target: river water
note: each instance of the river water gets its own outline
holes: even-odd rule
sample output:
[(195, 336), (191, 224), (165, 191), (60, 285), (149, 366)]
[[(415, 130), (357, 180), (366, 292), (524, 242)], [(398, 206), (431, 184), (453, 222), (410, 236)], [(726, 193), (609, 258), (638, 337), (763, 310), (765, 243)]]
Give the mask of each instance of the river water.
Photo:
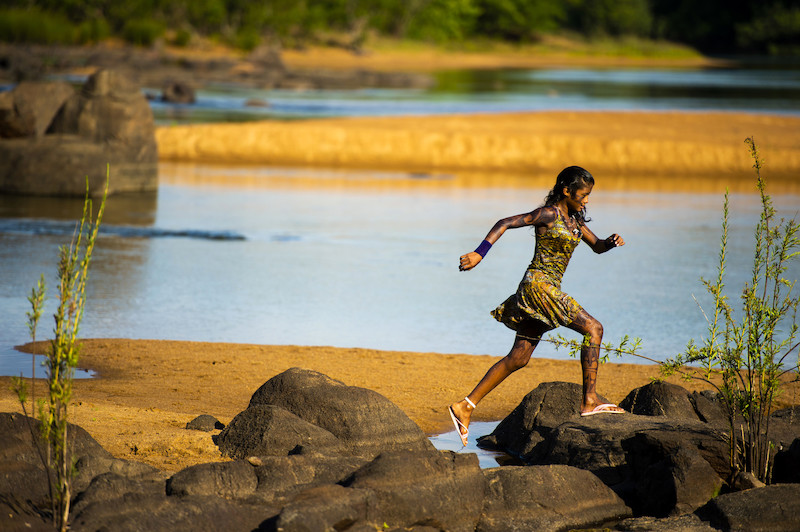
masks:
[[(426, 352), (504, 355), (514, 336), (487, 313), (514, 291), (530, 259), (535, 241), (529, 229), (509, 230), (478, 268), (467, 273), (457, 271), (458, 256), (475, 247), (498, 218), (528, 211), (541, 204), (550, 182), (523, 186), (502, 176), (465, 186), (463, 176), (318, 169), (292, 169), (164, 163), (159, 168), (161, 186), (156, 194), (111, 197), (94, 257), (81, 336), (355, 347)], [(682, 351), (689, 339), (701, 339), (707, 327), (698, 304), (709, 305), (699, 277), (715, 275), (720, 233), (722, 195), (727, 183), (712, 184), (700, 193), (671, 184), (663, 190), (620, 190), (599, 179), (590, 203), (591, 227), (600, 237), (619, 232), (628, 244), (605, 255), (595, 255), (584, 245), (576, 251), (562, 287), (604, 324), (607, 341), (626, 335), (643, 338), (643, 354), (659, 360)], [(51, 337), (58, 246), (67, 244), (81, 209), (81, 200), (0, 197), (0, 375), (30, 372), (30, 359), (12, 348), (27, 341), (26, 297), (43, 272), (51, 289), (38, 337)], [(735, 307), (739, 289), (749, 277), (759, 203), (755, 194), (732, 194), (727, 285)], [(746, 71), (734, 84), (728, 103), (759, 112), (797, 112), (798, 73), (778, 71), (760, 84), (774, 95), (769, 106), (754, 96), (758, 82)], [(583, 71), (581, 84), (594, 75), (595, 91), (611, 93), (616, 79), (641, 79), (641, 71)], [(554, 93), (541, 98), (565, 98), (571, 71), (515, 72), (524, 79), (551, 80)], [(497, 110), (480, 89), (485, 81), (475, 82), (475, 93), (455, 98), (463, 113), (470, 109)], [(715, 90), (720, 73), (677, 73), (675, 78), (660, 73), (659, 91), (704, 76)], [(644, 108), (646, 99), (584, 96), (586, 109), (614, 108), (608, 100), (628, 101), (627, 108)], [(418, 107), (397, 111), (401, 114), (439, 112), (436, 96), (404, 95)], [(779, 193), (773, 198), (780, 215), (795, 217), (800, 203), (796, 195)], [(293, 95), (292, 101), (313, 97), (337, 110), (330, 115), (348, 114), (332, 95)], [(187, 121), (219, 119), (222, 115), (207, 116), (203, 105), (180, 118)], [(537, 349), (537, 356), (567, 358), (546, 342)], [(350, 93), (339, 98), (370, 108), (370, 99)], [(497, 90), (497, 99), (513, 100), (517, 89)], [(786, 275), (790, 280), (800, 278), (800, 266), (796, 262)], [(236, 91), (231, 88), (224, 97), (230, 108)], [(155, 109), (162, 121), (176, 120)]]

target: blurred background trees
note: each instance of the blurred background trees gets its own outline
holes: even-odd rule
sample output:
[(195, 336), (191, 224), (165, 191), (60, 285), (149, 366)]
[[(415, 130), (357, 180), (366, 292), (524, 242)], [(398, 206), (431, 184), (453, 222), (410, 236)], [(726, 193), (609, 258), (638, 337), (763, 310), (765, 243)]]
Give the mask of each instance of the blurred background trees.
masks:
[(591, 39), (635, 37), (650, 40), (666, 40), (684, 44), (709, 54), (745, 54), (800, 55), (800, 0), (260, 0), (98, 0), (5, 0), (0, 11), (0, 39), (12, 42), (80, 44), (116, 37), (135, 44), (149, 46), (161, 39), (173, 45), (186, 46), (194, 36), (209, 38), (243, 49), (251, 49), (264, 41), (290, 47), (314, 44), (337, 44), (358, 49), (369, 35), (402, 39), (461, 45), (475, 40), (533, 44), (549, 34)]

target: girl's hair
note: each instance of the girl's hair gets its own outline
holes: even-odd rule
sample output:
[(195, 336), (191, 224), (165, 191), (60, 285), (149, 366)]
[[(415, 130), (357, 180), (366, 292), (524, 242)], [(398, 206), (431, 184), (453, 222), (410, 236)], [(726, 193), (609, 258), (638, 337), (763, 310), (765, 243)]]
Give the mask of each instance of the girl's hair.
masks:
[[(564, 192), (565, 187), (572, 196), (577, 190), (594, 185), (595, 181), (592, 175), (586, 170), (578, 166), (571, 166), (562, 170), (558, 175), (554, 187), (548, 194), (545, 199), (544, 206), (551, 206), (558, 202), (565, 197)], [(583, 211), (576, 213), (576, 217), (579, 222), (583, 223), (590, 220), (586, 215), (585, 208)]]

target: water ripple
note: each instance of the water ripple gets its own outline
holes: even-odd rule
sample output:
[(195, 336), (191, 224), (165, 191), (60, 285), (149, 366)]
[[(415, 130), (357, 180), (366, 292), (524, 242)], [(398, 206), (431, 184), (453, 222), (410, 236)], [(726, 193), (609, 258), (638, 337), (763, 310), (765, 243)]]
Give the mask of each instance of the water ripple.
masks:
[[(238, 241), (247, 240), (244, 235), (235, 231), (221, 230), (186, 229), (170, 229), (141, 226), (111, 225), (105, 224), (100, 227), (100, 234), (126, 238), (183, 238), (228, 241)], [(38, 219), (5, 219), (0, 221), (0, 234), (51, 235), (59, 236), (63, 235), (70, 236), (76, 231), (77, 225), (73, 222)]]

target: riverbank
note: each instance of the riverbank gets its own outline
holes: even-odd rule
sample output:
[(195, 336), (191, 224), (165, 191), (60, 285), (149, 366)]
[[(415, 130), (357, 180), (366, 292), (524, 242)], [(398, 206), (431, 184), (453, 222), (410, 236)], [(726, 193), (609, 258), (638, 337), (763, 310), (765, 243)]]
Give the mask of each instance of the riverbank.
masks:
[(550, 112), (409, 117), (372, 117), (285, 122), (271, 121), (236, 124), (214, 124), (159, 127), (156, 133), (161, 161), (188, 161), (230, 165), (245, 164), (279, 166), (398, 170), (421, 173), (499, 173), (525, 175), (530, 179), (552, 175), (555, 170), (573, 164), (585, 166), (608, 185), (623, 188), (633, 180), (640, 189), (643, 178), (651, 178), (667, 189), (678, 178), (695, 182), (691, 189), (708, 180), (730, 180), (734, 191), (736, 181), (745, 179), (752, 189), (752, 160), (743, 142), (747, 136), (754, 136), (765, 162), (772, 192), (800, 193), (800, 118), (740, 113), (645, 112)]
[[(395, 403), (429, 435), (453, 430), (445, 407), (468, 392), (499, 357), (427, 353), (396, 352), (348, 348), (285, 346), (112, 339), (85, 340), (80, 365), (95, 370), (99, 378), (76, 380), (69, 419), (84, 428), (102, 445), (117, 457), (145, 462), (166, 471), (176, 471), (193, 464), (222, 460), (208, 433), (184, 429), (186, 424), (200, 414), (211, 414), (226, 424), (248, 405), (252, 393), (269, 378), (291, 367), (299, 367), (319, 371), (346, 384), (375, 390)], [(474, 421), (497, 421), (508, 415), (527, 393), (542, 382), (559, 381), (580, 382), (580, 364), (576, 359), (566, 361), (534, 358), (528, 366), (508, 379), (482, 402), (474, 417)], [(633, 389), (648, 383), (659, 374), (657, 366), (608, 363), (600, 368), (598, 391), (611, 401), (619, 402)], [(21, 409), (10, 389), (10, 379), (4, 376), (0, 381), (0, 411), (17, 412)], [(800, 403), (800, 385), (793, 383), (780, 398), (782, 405)], [(694, 389), (703, 389), (672, 377), (668, 381)], [(36, 397), (43, 397), (45, 387), (37, 380)]]

